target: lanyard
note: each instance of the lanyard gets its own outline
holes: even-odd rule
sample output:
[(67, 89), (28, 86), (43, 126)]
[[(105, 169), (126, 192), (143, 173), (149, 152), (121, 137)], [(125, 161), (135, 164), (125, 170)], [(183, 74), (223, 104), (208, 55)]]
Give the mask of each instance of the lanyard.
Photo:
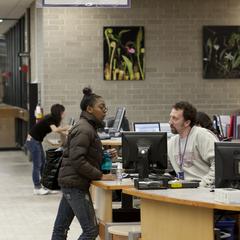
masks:
[(187, 136), (186, 141), (184, 145), (183, 153), (181, 153), (181, 148), (180, 135), (179, 138), (179, 150), (180, 164), (180, 171), (183, 172), (183, 167), (184, 157), (186, 149), (189, 136), (189, 135), (191, 131), (192, 130), (190, 130)]

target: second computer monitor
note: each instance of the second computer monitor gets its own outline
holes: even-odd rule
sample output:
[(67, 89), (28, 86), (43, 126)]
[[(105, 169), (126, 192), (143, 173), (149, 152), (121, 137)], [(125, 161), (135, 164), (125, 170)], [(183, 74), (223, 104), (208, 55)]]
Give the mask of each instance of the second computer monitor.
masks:
[(116, 112), (113, 124), (112, 129), (113, 130), (116, 132), (119, 132), (121, 128), (124, 115), (125, 115), (125, 111), (126, 111), (125, 107), (118, 107)]
[(215, 187), (218, 188), (235, 188), (240, 189), (240, 143), (222, 142), (216, 142), (215, 145)]
[(135, 132), (160, 132), (160, 123), (158, 122), (134, 122), (133, 124), (133, 128)]

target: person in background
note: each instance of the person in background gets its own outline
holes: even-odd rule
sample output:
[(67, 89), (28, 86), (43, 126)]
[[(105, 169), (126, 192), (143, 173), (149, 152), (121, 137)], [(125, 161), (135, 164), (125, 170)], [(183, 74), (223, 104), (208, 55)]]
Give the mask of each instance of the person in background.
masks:
[[(81, 111), (80, 119), (72, 128), (69, 132), (66, 142), (64, 145), (62, 163), (59, 172), (58, 182), (63, 193), (59, 206), (53, 229), (52, 240), (66, 240), (68, 231), (74, 217), (75, 215), (80, 224), (82, 229), (82, 233), (78, 239), (85, 240), (94, 240), (98, 235), (98, 226), (93, 205), (89, 191), (89, 188), (92, 180), (113, 180), (116, 178), (111, 174), (102, 174), (101, 167), (103, 153), (101, 141), (97, 133), (97, 129), (104, 127), (104, 121), (107, 111), (104, 99), (100, 96), (92, 92), (91, 88), (83, 88), (83, 97), (80, 104)], [(116, 156), (112, 150), (111, 155), (112, 158)]]
[(168, 143), (168, 157), (171, 164), (177, 175), (180, 179), (193, 180), (200, 180), (200, 186), (210, 187), (214, 184), (215, 174), (215, 162), (214, 143), (218, 141), (217, 137), (209, 131), (207, 129), (196, 126), (196, 110), (194, 106), (187, 102), (181, 101), (173, 105), (170, 115), (169, 123), (171, 128), (172, 133), (177, 134), (171, 138)]
[(197, 112), (196, 119), (196, 125), (207, 129), (211, 131), (213, 133), (219, 138), (219, 134), (217, 130), (214, 128), (213, 123), (210, 117), (204, 112)]
[(45, 156), (42, 144), (43, 140), (48, 133), (53, 132), (64, 134), (66, 135), (69, 128), (69, 126), (61, 127), (60, 125), (64, 117), (65, 111), (65, 107), (60, 104), (55, 104), (51, 106), (51, 113), (47, 115), (41, 120), (34, 125), (30, 130), (25, 144), (30, 153), (33, 165), (32, 172), (32, 178), (34, 186), (34, 194), (39, 195), (44, 195), (49, 193), (48, 189), (43, 188), (41, 184), (41, 176), (44, 168), (45, 162)]

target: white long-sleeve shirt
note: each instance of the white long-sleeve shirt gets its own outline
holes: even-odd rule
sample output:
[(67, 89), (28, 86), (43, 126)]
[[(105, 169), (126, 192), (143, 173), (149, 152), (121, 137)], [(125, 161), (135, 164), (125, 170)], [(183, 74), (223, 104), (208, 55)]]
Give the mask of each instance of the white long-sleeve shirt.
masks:
[[(217, 137), (210, 131), (204, 128), (193, 126), (189, 134), (188, 139), (186, 138), (180, 139), (179, 133), (171, 138), (168, 143), (168, 157), (171, 164), (176, 173), (180, 172), (180, 164), (181, 166), (180, 154), (183, 154), (185, 145), (186, 144), (186, 149), (183, 158), (182, 171), (183, 169), (185, 180), (201, 180), (200, 185), (205, 187), (213, 185), (215, 180), (215, 162), (214, 143), (218, 141)], [(179, 149), (179, 142), (180, 146), (181, 149)], [(186, 143), (187, 139), (187, 145)]]

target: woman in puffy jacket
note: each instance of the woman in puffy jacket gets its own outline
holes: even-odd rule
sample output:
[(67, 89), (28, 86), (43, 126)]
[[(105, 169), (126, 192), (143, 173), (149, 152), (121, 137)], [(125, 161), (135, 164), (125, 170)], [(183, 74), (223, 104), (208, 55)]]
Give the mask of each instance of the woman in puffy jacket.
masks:
[(84, 95), (80, 105), (81, 111), (80, 119), (72, 128), (69, 133), (68, 138), (64, 146), (62, 163), (60, 168), (58, 181), (63, 194), (59, 207), (57, 216), (55, 222), (52, 236), (52, 240), (66, 240), (69, 227), (75, 215), (76, 216), (82, 228), (82, 233), (79, 238), (79, 240), (94, 240), (98, 235), (98, 226), (92, 201), (89, 192), (90, 184), (92, 180), (114, 180), (113, 175), (109, 174), (103, 175), (100, 169), (103, 154), (102, 149), (102, 145), (96, 130), (103, 127), (103, 121), (107, 111), (107, 108), (102, 97), (97, 95), (89, 88), (84, 88), (83, 91)]

